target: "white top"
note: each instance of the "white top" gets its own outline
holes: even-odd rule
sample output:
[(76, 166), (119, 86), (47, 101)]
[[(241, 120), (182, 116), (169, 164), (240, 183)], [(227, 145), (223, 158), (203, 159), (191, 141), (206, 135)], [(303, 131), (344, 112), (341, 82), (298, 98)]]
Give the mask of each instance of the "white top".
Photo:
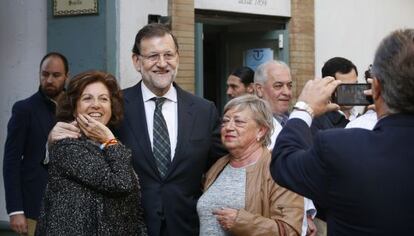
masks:
[(276, 139), (282, 129), (282, 127), (280, 123), (273, 117), (273, 124), (274, 128), (273, 132), (271, 136), (271, 142), (268, 146), (268, 149), (271, 150), (272, 150), (276, 142)]
[(359, 116), (359, 113), (355, 107), (352, 107), (350, 111), (350, 115), (347, 119), (345, 113), (341, 110), (336, 111), (338, 112), (342, 115), (348, 120), (351, 121), (355, 119)]
[(362, 128), (366, 129), (371, 130), (373, 129), (377, 122), (377, 116), (376, 112), (372, 110), (368, 110), (366, 113), (349, 122), (346, 126), (345, 128)]
[[(167, 98), (164, 103), (162, 107), (162, 113), (166, 122), (168, 128), (168, 132), (170, 140), (171, 156), (171, 162), (174, 156), (177, 143), (178, 118), (177, 97), (177, 91), (172, 84), (170, 88), (167, 92), (163, 97)], [(148, 131), (149, 137), (151, 143), (151, 147), (153, 147), (153, 119), (155, 107), (155, 102), (151, 99), (158, 96), (153, 93), (146, 87), (144, 83), (141, 83), (142, 92), (142, 96), (144, 104)]]
[(302, 120), (310, 127), (312, 123), (312, 118), (310, 114), (308, 112), (299, 110), (293, 110), (290, 115), (289, 118), (289, 119), (298, 118)]

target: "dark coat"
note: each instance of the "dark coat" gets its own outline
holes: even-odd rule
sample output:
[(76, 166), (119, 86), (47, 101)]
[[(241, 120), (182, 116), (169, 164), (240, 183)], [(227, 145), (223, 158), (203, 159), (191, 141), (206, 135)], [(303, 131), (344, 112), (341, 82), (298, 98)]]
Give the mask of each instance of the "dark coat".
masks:
[(271, 172), (274, 179), (281, 185), (311, 199), (323, 204), (327, 211), (328, 235), (412, 235), (414, 231), (413, 217), (414, 207), (414, 170), (414, 115), (394, 114), (379, 120), (373, 131), (362, 129), (333, 129), (319, 132), (313, 141), (309, 126), (300, 119), (290, 119), (280, 134), (272, 155)]
[(49, 178), (41, 211), (36, 230), (37, 235), (147, 235), (143, 220), (143, 213), (140, 203), (140, 192), (138, 180), (133, 170), (131, 162), (131, 152), (121, 144), (113, 145), (102, 151), (98, 145), (87, 139), (64, 139), (59, 141), (50, 148)]
[(324, 114), (320, 116), (315, 118), (312, 122), (311, 129), (312, 130), (312, 134), (315, 135), (319, 130), (323, 130), (335, 128), (345, 128), (349, 121), (346, 117), (337, 111), (332, 111)]
[(128, 147), (132, 149), (133, 162), (135, 170), (140, 178), (142, 189), (142, 199), (144, 211), (144, 216), (149, 235), (155, 236), (159, 234), (163, 219), (166, 224), (166, 231), (171, 235), (199, 235), (199, 222), (196, 210), (196, 203), (201, 194), (201, 180), (203, 174), (214, 161), (225, 154), (221, 144), (219, 132), (219, 119), (216, 108), (213, 103), (184, 91), (174, 84), (177, 91), (178, 115), (178, 134), (175, 155), (165, 178), (160, 177), (152, 152), (151, 143), (148, 135), (145, 112), (140, 83), (130, 88), (124, 90), (125, 110), (124, 120), (117, 134), (121, 141)]
[[(332, 111), (324, 114), (320, 116), (315, 118), (312, 122), (311, 127), (311, 131), (314, 136), (318, 131), (336, 128), (345, 128), (349, 121), (344, 115), (337, 111)], [(320, 203), (314, 201), (314, 203), (317, 209), (317, 217), (325, 221), (326, 221), (326, 209), (323, 208)]]
[(6, 203), (7, 213), (18, 211), (24, 211), (26, 217), (36, 219), (39, 215), (42, 196), (47, 182), (47, 170), (42, 163), (45, 156), (45, 147), (48, 134), (51, 129), (56, 123), (54, 114), (55, 110), (55, 106), (53, 102), (45, 96), (39, 91), (27, 99), (16, 102), (13, 106), (12, 111), (12, 115), (9, 121), (7, 129), (7, 137), (4, 150), (3, 173), (6, 197)]

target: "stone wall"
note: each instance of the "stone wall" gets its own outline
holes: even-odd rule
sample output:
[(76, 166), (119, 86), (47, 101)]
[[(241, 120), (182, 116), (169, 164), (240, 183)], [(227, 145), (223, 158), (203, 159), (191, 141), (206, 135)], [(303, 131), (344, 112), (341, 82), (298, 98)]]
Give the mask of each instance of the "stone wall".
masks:
[(195, 64), (194, 59), (195, 55), (194, 28), (194, 0), (169, 0), (168, 11), (171, 17), (171, 21), (172, 30), (174, 34), (177, 38), (179, 44), (180, 62), (178, 74), (176, 81), (184, 90), (194, 93), (195, 89)]
[(295, 99), (298, 96), (307, 80), (314, 78), (315, 72), (315, 31), (314, 0), (308, 0), (304, 1), (300, 0), (291, 0), (291, 18), (288, 25), (290, 45), (290, 63), (291, 71), (294, 83), (294, 87), (293, 90)]

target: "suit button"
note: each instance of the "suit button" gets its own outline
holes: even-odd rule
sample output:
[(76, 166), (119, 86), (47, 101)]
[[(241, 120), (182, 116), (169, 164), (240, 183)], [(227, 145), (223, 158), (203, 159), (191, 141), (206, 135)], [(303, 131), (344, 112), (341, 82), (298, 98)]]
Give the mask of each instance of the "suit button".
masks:
[(158, 212), (156, 212), (158, 216), (159, 216), (161, 220), (165, 220), (165, 217), (163, 211), (159, 210), (156, 211)]

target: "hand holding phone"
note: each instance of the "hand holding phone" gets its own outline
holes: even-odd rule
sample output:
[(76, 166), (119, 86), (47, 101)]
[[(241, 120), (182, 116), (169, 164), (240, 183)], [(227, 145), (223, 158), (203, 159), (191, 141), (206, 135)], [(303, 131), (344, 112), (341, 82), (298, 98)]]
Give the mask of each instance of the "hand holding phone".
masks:
[(336, 89), (333, 95), (332, 96), (332, 101), (337, 104), (341, 106), (354, 106), (361, 105), (365, 106), (368, 105), (373, 104), (373, 101), (372, 96), (366, 95), (364, 94), (364, 90), (368, 90), (371, 89), (371, 84), (340, 84)]

